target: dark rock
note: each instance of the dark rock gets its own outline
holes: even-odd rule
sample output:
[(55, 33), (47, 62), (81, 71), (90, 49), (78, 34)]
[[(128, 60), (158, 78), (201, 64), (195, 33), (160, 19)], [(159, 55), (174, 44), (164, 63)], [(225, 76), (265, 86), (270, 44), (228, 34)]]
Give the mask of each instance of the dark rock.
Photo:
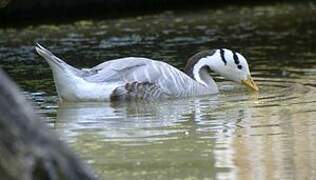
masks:
[(0, 175), (1, 179), (12, 180), (38, 180), (59, 180), (66, 179), (75, 180), (79, 179), (81, 180), (96, 179), (95, 177), (80, 161), (56, 136), (52, 131), (47, 128), (44, 122), (34, 111), (30, 105), (26, 102), (15, 84), (11, 81), (8, 78), (0, 68)]

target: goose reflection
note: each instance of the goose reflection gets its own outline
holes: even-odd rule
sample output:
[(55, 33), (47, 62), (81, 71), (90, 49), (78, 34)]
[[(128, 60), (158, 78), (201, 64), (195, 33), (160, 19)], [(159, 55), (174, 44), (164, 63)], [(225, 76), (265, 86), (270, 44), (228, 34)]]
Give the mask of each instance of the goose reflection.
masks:
[[(172, 100), (157, 102), (124, 102), (116, 104), (110, 103), (89, 103), (61, 104), (58, 111), (56, 125), (56, 129), (61, 132), (61, 137), (75, 146), (79, 146), (81, 152), (92, 159), (97, 164), (101, 171), (109, 171), (114, 165), (109, 161), (104, 162), (102, 159), (113, 159), (117, 162), (121, 162), (125, 166), (129, 166), (129, 159), (142, 162), (146, 167), (146, 162), (150, 163), (158, 157), (163, 166), (169, 169), (171, 166), (177, 166), (183, 164), (197, 172), (208, 172), (209, 176), (214, 178), (216, 177), (235, 178), (235, 173), (234, 154), (236, 151), (234, 147), (234, 134), (237, 130), (239, 126), (245, 119), (248, 123), (251, 119), (251, 111), (247, 104), (247, 97), (242, 96), (238, 99), (233, 95), (206, 97), (178, 100)], [(144, 167), (141, 165), (138, 167), (133, 167), (134, 171), (143, 171)], [(191, 162), (198, 162), (198, 165), (192, 166)], [(175, 163), (170, 165), (170, 160)]]
[(106, 138), (126, 140), (136, 140), (139, 138), (156, 139), (163, 138), (177, 138), (171, 135), (175, 133), (187, 133), (187, 121), (201, 121), (204, 112), (211, 112), (218, 108), (218, 96), (213, 96), (215, 97), (204, 99), (194, 99), (172, 100), (156, 102), (147, 102), (141, 101), (113, 103), (64, 103), (60, 105), (57, 114), (57, 126), (63, 126), (61, 127), (55, 127), (63, 131), (62, 135), (74, 137), (81, 133), (94, 131), (105, 138), (105, 140), (111, 140)]

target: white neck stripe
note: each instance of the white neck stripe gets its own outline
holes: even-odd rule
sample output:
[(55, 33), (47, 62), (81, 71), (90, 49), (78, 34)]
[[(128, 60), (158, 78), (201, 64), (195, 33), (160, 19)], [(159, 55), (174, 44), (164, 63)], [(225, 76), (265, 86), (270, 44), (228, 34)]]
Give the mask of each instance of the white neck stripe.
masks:
[(202, 68), (208, 65), (207, 62), (207, 58), (209, 57), (205, 57), (205, 58), (200, 59), (198, 63), (197, 62), (193, 68), (193, 76), (195, 80), (202, 84), (203, 84), (207, 86), (207, 84), (202, 80), (200, 76), (200, 72), (201, 68)]

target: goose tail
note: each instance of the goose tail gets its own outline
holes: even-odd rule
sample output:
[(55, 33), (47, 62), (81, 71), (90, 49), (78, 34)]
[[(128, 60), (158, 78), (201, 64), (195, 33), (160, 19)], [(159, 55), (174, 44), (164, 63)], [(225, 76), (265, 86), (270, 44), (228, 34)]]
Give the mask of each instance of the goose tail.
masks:
[(48, 63), (52, 70), (55, 84), (58, 95), (59, 96), (61, 100), (74, 101), (78, 98), (78, 93), (80, 93), (76, 87), (77, 87), (79, 82), (81, 82), (81, 77), (83, 73), (82, 71), (69, 65), (39, 44), (37, 43), (35, 48), (38, 54), (44, 58)]
[(82, 74), (81, 70), (80, 70), (69, 65), (61, 59), (57, 57), (51, 52), (42, 46), (38, 43), (37, 42), (35, 48), (37, 52), (37, 53), (45, 59), (52, 69), (54, 71), (56, 71), (61, 72), (59, 71), (67, 72), (65, 71), (73, 73), (77, 75), (81, 75)]

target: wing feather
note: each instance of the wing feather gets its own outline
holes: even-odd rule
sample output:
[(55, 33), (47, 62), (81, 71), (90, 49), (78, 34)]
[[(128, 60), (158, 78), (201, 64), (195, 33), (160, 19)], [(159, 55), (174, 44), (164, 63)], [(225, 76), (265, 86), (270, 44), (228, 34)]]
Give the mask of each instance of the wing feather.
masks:
[[(94, 67), (88, 70), (86, 70), (87, 72), (83, 78), (88, 81), (93, 82), (105, 82), (103, 83), (112, 82), (119, 82), (126, 86), (119, 87), (113, 95), (113, 97), (120, 97), (117, 99), (123, 99), (129, 97), (137, 97), (146, 98), (147, 96), (152, 97), (160, 97), (177, 96), (182, 94), (187, 91), (186, 86), (191, 83), (194, 83), (192, 79), (188, 76), (174, 67), (166, 63), (152, 60), (144, 58), (139, 58), (129, 57), (105, 62)], [(145, 94), (145, 90), (149, 92)]]
[[(92, 82), (98, 82), (119, 81), (135, 81), (133, 80), (141, 81), (145, 81), (144, 75), (142, 72), (150, 67), (151, 60), (143, 58), (138, 58), (128, 57), (130, 58), (125, 58), (109, 61), (106, 62), (98, 65), (90, 69), (89, 71), (84, 78), (86, 80)], [(154, 76), (158, 75), (154, 72), (150, 73), (152, 74), (149, 74), (151, 79), (155, 79)]]
[(163, 99), (171, 96), (168, 94), (156, 84), (147, 82), (140, 82), (142, 83), (137, 82), (133, 82), (131, 83), (127, 83), (123, 86), (118, 87), (112, 92), (111, 97), (111, 101), (124, 100), (132, 100), (139, 99), (146, 100), (159, 99)]

